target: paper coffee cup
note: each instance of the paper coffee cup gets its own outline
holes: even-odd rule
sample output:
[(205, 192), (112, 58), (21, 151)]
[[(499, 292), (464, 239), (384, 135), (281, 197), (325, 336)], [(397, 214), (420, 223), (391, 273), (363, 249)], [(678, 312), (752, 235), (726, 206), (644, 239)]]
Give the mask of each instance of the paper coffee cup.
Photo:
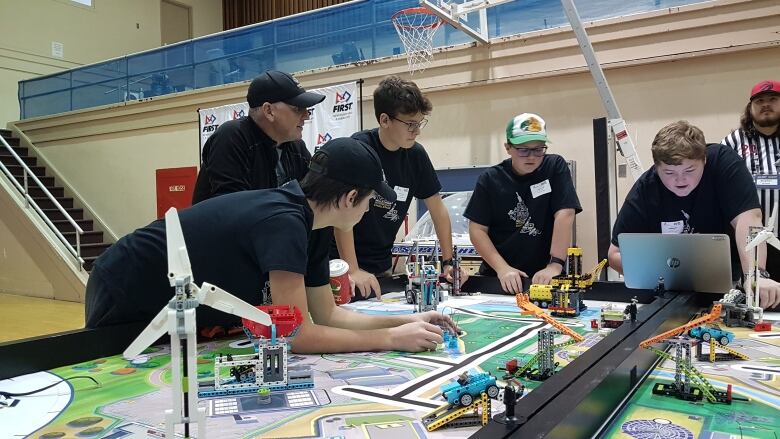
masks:
[(334, 297), (335, 303), (339, 305), (349, 303), (351, 299), (352, 295), (351, 287), (348, 274), (349, 266), (347, 262), (341, 259), (335, 259), (330, 261), (329, 265), (330, 271), (330, 286)]

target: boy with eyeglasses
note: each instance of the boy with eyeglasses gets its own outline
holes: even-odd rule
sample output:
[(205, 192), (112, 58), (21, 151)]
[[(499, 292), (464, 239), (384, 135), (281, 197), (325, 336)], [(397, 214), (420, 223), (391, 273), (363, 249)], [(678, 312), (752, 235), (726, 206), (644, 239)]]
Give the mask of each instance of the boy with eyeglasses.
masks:
[(575, 215), (582, 210), (566, 161), (560, 155), (546, 154), (548, 140), (544, 120), (536, 114), (523, 113), (510, 120), (506, 128), (506, 142), (504, 146), (510, 158), (490, 168), (480, 176), (464, 214), (470, 221), (469, 227), (470, 239), (483, 259), (479, 274), (498, 277), (504, 291), (508, 293), (523, 292), (523, 279), (539, 284), (548, 284), (553, 277), (560, 274), (564, 268), (566, 253), (571, 241), (572, 227)]
[[(423, 199), (430, 213), (442, 251), (443, 273), (450, 278), (452, 267), (452, 247), (451, 224), (448, 212), (439, 193), (441, 186), (428, 155), (416, 139), (427, 123), (426, 115), (430, 114), (433, 107), (414, 82), (404, 80), (397, 76), (389, 76), (381, 81), (373, 93), (375, 115), (380, 127), (355, 133), (352, 137), (371, 146), (379, 155), (387, 182), (395, 191), (397, 198), (394, 202), (377, 196), (371, 203), (369, 210), (352, 231), (334, 230), (335, 245), (331, 250), (331, 257), (344, 259), (350, 266), (349, 276), (355, 283), (356, 290), (355, 298), (367, 298), (372, 295), (381, 296), (381, 291), (377, 276), (390, 275), (392, 257), (391, 250), (399, 229), (414, 198)], [(467, 279), (467, 275), (461, 271), (462, 283)]]

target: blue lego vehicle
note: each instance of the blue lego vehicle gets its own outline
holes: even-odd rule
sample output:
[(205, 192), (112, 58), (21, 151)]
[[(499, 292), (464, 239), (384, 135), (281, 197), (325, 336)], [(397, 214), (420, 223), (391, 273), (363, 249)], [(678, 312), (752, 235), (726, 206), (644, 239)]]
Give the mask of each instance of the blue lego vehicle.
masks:
[(441, 387), (442, 395), (450, 405), (460, 405), (464, 407), (471, 405), (475, 399), (480, 398), (481, 393), (485, 393), (491, 398), (495, 399), (499, 393), (499, 389), (496, 383), (496, 378), (488, 373), (481, 373), (472, 375), (464, 374), (458, 381), (446, 384)]
[(726, 331), (716, 327), (707, 327), (699, 326), (689, 330), (689, 336), (708, 342), (712, 339), (714, 339), (719, 343), (724, 346), (733, 341), (734, 335), (732, 332)]

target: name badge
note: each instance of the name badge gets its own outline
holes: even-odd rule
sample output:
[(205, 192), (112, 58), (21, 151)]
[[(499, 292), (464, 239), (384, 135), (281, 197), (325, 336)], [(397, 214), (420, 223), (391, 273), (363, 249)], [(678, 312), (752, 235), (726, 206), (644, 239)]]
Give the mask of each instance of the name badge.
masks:
[(661, 232), (664, 234), (681, 234), (684, 229), (684, 223), (682, 219), (678, 221), (668, 222), (661, 222)]
[(765, 174), (763, 175), (756, 175), (754, 176), (756, 187), (759, 189), (776, 189), (780, 188), (778, 177), (777, 175)]
[(533, 198), (536, 198), (540, 196), (551, 192), (551, 186), (549, 180), (544, 180), (544, 181), (531, 186), (531, 193)]
[(394, 186), (394, 190), (397, 196), (397, 201), (401, 202), (405, 202), (407, 199), (409, 192), (409, 188), (402, 187), (398, 186)]

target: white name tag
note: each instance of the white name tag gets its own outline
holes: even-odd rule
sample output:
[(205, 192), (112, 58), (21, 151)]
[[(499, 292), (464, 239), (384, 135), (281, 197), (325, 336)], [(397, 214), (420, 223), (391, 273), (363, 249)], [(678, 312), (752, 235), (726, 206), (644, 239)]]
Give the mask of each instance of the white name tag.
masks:
[(684, 229), (684, 222), (681, 220), (677, 221), (669, 222), (661, 222), (661, 230), (663, 234), (681, 234)]
[(538, 196), (546, 194), (551, 192), (551, 186), (549, 180), (545, 180), (537, 184), (531, 186), (531, 191), (533, 199), (538, 197)]
[(778, 178), (757, 177), (755, 181), (756, 181), (756, 186), (760, 189), (762, 188), (773, 189), (777, 188), (778, 184)]
[(394, 186), (394, 190), (397, 196), (397, 201), (401, 202), (405, 202), (407, 199), (409, 192), (409, 188), (402, 187), (398, 186)]

